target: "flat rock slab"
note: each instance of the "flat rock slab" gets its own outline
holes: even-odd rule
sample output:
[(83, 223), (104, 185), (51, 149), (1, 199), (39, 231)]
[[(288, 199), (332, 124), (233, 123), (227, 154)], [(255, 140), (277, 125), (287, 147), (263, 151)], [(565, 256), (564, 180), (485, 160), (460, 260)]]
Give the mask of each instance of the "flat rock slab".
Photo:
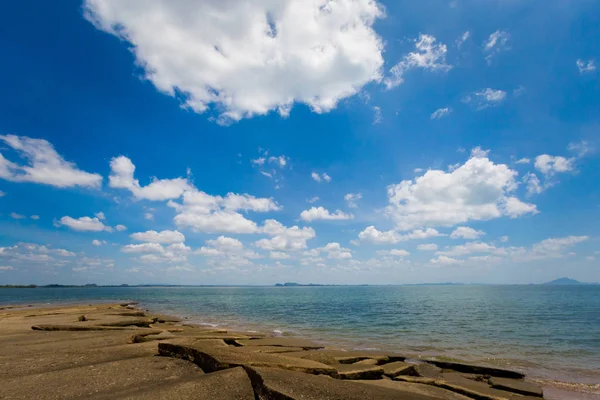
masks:
[(498, 377), (517, 379), (522, 379), (526, 376), (519, 372), (497, 368), (480, 366), (464, 363), (447, 362), (443, 361), (429, 360), (424, 360), (428, 363), (443, 369), (450, 369), (459, 372), (487, 375)]
[(302, 348), (287, 347), (273, 346), (244, 346), (242, 347), (237, 347), (235, 351), (254, 353), (258, 352), (261, 353), (290, 353), (303, 352)]
[(397, 390), (407, 392), (429, 396), (436, 399), (453, 400), (471, 400), (472, 398), (441, 388), (429, 385), (396, 381), (385, 379), (379, 380), (368, 380), (352, 381), (359, 383), (379, 386)]
[(289, 357), (278, 354), (255, 353), (251, 353), (243, 351), (236, 351), (236, 347), (231, 347), (225, 348), (208, 346), (200, 341), (192, 341), (188, 342), (162, 342), (158, 344), (159, 354), (163, 356), (176, 357), (192, 361), (206, 372), (212, 372), (233, 367), (242, 366), (270, 367), (303, 372), (311, 374), (319, 374), (336, 375), (337, 371), (330, 366), (315, 361)]
[(492, 377), (488, 380), (492, 388), (508, 391), (528, 396), (543, 397), (543, 390), (538, 386), (530, 382), (520, 380), (505, 378)]
[(364, 360), (372, 359), (378, 362), (388, 362), (390, 359), (387, 355), (377, 354), (367, 352), (334, 350), (315, 350), (313, 351), (306, 351), (295, 353), (289, 353), (285, 356), (315, 360), (329, 365), (344, 364), (352, 364)]
[(400, 361), (396, 361), (382, 365), (383, 370), (385, 376), (393, 377), (399, 375), (415, 375), (414, 367), (415, 365)]
[(297, 372), (268, 368), (260, 368), (250, 367), (246, 369), (259, 399), (312, 400), (368, 400), (372, 399), (385, 400), (430, 400), (438, 398), (423, 394), (342, 380), (333, 379), (329, 377), (311, 375)]
[(158, 383), (141, 388), (135, 388), (111, 394), (111, 396), (95, 396), (90, 398), (97, 400), (104, 399), (112, 399), (116, 398), (130, 400), (170, 400), (174, 399), (185, 400), (254, 400), (255, 398), (252, 386), (249, 377), (243, 368), (238, 367), (208, 374), (163, 382)]
[(335, 366), (337, 373), (336, 378), (341, 379), (348, 379), (352, 380), (363, 379), (380, 379), (384, 372), (383, 368), (379, 366), (360, 364), (340, 364)]
[(236, 340), (237, 343), (242, 346), (270, 346), (291, 347), (295, 347), (305, 349), (303, 350), (320, 349), (325, 347), (305, 339), (295, 338), (262, 338), (264, 339), (242, 340)]
[(108, 326), (81, 325), (80, 325), (34, 325), (30, 328), (33, 330), (44, 331), (100, 331), (119, 330), (123, 330), (127, 329), (126, 327)]
[(438, 379), (442, 378), (442, 370), (435, 366), (428, 364), (414, 364), (412, 369), (415, 375), (420, 377), (427, 378)]
[(358, 361), (352, 364), (361, 365), (378, 365), (378, 362), (380, 361), (373, 359), (367, 359), (359, 361)]
[(201, 370), (191, 363), (181, 360), (169, 359), (158, 357), (144, 357), (66, 369), (8, 379), (4, 379), (0, 385), (0, 399), (57, 399), (88, 398), (93, 395), (104, 394), (108, 395), (114, 392), (132, 388), (141, 388), (151, 383), (162, 382), (166, 384), (169, 380), (181, 378), (187, 376), (196, 376), (202, 374)]

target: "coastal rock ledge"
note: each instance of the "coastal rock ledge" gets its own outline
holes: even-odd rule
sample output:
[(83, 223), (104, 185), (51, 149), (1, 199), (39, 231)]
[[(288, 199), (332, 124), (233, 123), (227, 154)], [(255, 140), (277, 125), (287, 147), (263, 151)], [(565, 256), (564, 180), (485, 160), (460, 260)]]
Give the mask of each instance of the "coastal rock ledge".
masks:
[(128, 399), (285, 400), (336, 400), (395, 399), (418, 400), (445, 399), (523, 400), (544, 398), (543, 390), (518, 372), (463, 363), (452, 363), (433, 360), (413, 360), (401, 354), (382, 352), (345, 351), (325, 348), (321, 344), (298, 338), (267, 337), (261, 334), (232, 332), (184, 324), (178, 318), (148, 313), (135, 308), (133, 303), (31, 308), (14, 307), (0, 311), (0, 399)]

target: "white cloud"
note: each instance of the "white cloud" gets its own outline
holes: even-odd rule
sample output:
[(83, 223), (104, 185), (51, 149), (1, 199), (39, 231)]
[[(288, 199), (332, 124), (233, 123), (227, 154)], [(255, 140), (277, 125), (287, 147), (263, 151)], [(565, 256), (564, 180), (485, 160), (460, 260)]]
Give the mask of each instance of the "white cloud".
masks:
[(134, 178), (135, 166), (130, 159), (124, 156), (119, 156), (112, 159), (110, 163), (111, 171), (109, 178), (109, 186), (113, 188), (120, 188), (130, 190), (136, 199), (140, 199), (159, 201), (178, 198), (182, 195), (184, 191), (193, 189), (187, 178), (161, 179), (161, 180), (154, 178), (152, 182), (145, 186), (141, 186), (138, 180)]
[(421, 251), (436, 251), (438, 248), (437, 244), (431, 243), (429, 244), (422, 244), (417, 246), (417, 249)]
[(26, 217), (26, 216), (19, 214), (15, 212), (12, 212), (9, 214), (11, 218), (18, 220), (21, 219), (25, 219)]
[(99, 212), (94, 215), (100, 220), (105, 220), (106, 218), (103, 212)]
[(361, 200), (363, 196), (362, 195), (361, 193), (347, 193), (344, 197), (344, 199), (347, 203), (348, 207), (353, 208), (358, 208), (358, 206), (357, 201)]
[(0, 271), (12, 271), (15, 269), (11, 266), (0, 266)]
[(120, 232), (127, 230), (127, 227), (124, 225), (120, 224), (115, 226), (115, 229)]
[(154, 219), (154, 215), (152, 214), (153, 213), (148, 212), (144, 213), (144, 219), (149, 220), (150, 220), (150, 221)]
[(485, 234), (485, 232), (468, 227), (460, 226), (455, 229), (450, 235), (450, 239), (477, 239)]
[(107, 242), (103, 240), (102, 241), (100, 240), (95, 239), (93, 240), (92, 241), (92, 245), (97, 246), (101, 246), (106, 244)]
[(0, 198), (5, 196), (6, 194), (6, 193), (0, 190)]
[(400, 62), (390, 69), (390, 76), (386, 77), (384, 81), (385, 85), (389, 89), (396, 87), (404, 82), (404, 74), (408, 71), (415, 68), (422, 68), (426, 70), (436, 70), (446, 72), (450, 70), (452, 66), (446, 64), (446, 58), (447, 48), (445, 44), (436, 44), (436, 38), (430, 35), (425, 35), (421, 34), (415, 42), (416, 52), (412, 52), (405, 56)]
[(9, 161), (0, 152), (0, 178), (15, 182), (28, 182), (45, 184), (61, 188), (79, 186), (93, 188), (100, 188), (103, 178), (98, 174), (88, 173), (78, 169), (76, 165), (62, 158), (48, 141), (41, 139), (33, 139), (25, 136), (5, 135), (0, 135), (0, 139), (18, 153), (27, 163), (22, 165)]
[(75, 219), (69, 216), (63, 216), (57, 223), (58, 227), (59, 225), (66, 226), (76, 231), (89, 231), (93, 232), (108, 231), (112, 228), (106, 226), (96, 217), (92, 218), (86, 216)]
[(269, 257), (272, 259), (286, 259), (290, 258), (289, 254), (282, 252), (273, 251), (269, 253)]
[(323, 181), (327, 182), (327, 183), (331, 182), (332, 178), (326, 173), (324, 173), (320, 175), (318, 173), (314, 172), (312, 172), (311, 175), (312, 179), (319, 183)]
[(552, 175), (556, 173), (573, 171), (574, 167), (575, 158), (567, 158), (560, 156), (552, 156), (545, 154), (543, 154), (536, 157), (534, 165), (536, 169), (540, 171), (546, 175)]
[(459, 265), (463, 263), (464, 261), (445, 256), (441, 255), (443, 256), (438, 256), (437, 258), (429, 260), (431, 261), (429, 262), (433, 264), (448, 265)]
[(507, 44), (510, 36), (509, 36), (508, 32), (504, 31), (497, 30), (488, 37), (488, 38), (484, 43), (484, 51), (489, 54), (485, 58), (488, 64), (491, 64), (492, 58), (497, 54), (501, 52), (509, 49)]
[(580, 74), (583, 74), (592, 72), (596, 70), (595, 60), (591, 59), (592, 60), (585, 61), (581, 59), (576, 59), (576, 64), (578, 68)]
[(254, 164), (261, 166), (265, 164), (266, 158), (264, 157), (260, 157), (256, 159), (252, 159), (251, 162)]
[(341, 247), (340, 243), (334, 242), (330, 242), (325, 246), (311, 250), (308, 254), (316, 257), (321, 253), (327, 253), (327, 258), (332, 259), (347, 259), (352, 258), (351, 250), (346, 248)]
[(381, 124), (383, 121), (383, 115), (380, 107), (378, 106), (374, 106), (373, 109), (374, 113), (373, 122), (374, 125), (379, 124)]
[(152, 230), (148, 230), (150, 231), (134, 233), (130, 235), (131, 238), (137, 241), (153, 243), (169, 244), (176, 243), (181, 243), (185, 242), (185, 237), (181, 232), (175, 231), (166, 230), (159, 232)]
[(40, 245), (31, 243), (19, 243), (15, 245), (6, 247), (0, 247), (0, 258), (9, 260), (11, 263), (23, 263), (28, 266), (31, 263), (38, 263), (45, 266), (57, 266), (64, 265), (69, 258), (73, 258), (77, 255), (70, 251), (60, 248), (54, 249), (49, 246)]
[(505, 236), (507, 235), (500, 237), (500, 241), (504, 243), (507, 242), (508, 242), (509, 238), (509, 236)]
[(452, 112), (452, 108), (445, 107), (447, 108), (441, 108), (437, 110), (431, 114), (430, 119), (434, 120), (443, 118), (447, 116)]
[(377, 251), (377, 254), (387, 256), (385, 255), (401, 257), (406, 257), (410, 255), (410, 252), (407, 251), (402, 249), (392, 249), (390, 250), (383, 250)]
[(470, 31), (466, 31), (456, 40), (456, 44), (459, 49), (465, 41), (469, 39), (470, 35)]
[(538, 177), (534, 173), (528, 172), (523, 178), (523, 182), (526, 183), (527, 191), (527, 195), (530, 196), (541, 193), (544, 189)]
[(568, 150), (573, 151), (577, 153), (578, 157), (582, 157), (586, 155), (587, 153), (591, 151), (591, 150), (587, 141), (583, 140), (579, 142), (573, 142), (569, 143), (568, 148)]
[(453, 67), (446, 63), (446, 58), (447, 48), (445, 44), (436, 44), (436, 38), (430, 35), (421, 34), (415, 42), (416, 52), (412, 52), (405, 56), (400, 62), (390, 69), (390, 75), (384, 79), (384, 83), (389, 90), (403, 83), (404, 81), (404, 74), (411, 69), (420, 68), (427, 70), (447, 72)]
[(302, 211), (300, 215), (301, 219), (309, 222), (317, 220), (347, 220), (355, 218), (352, 214), (347, 214), (338, 209), (332, 213), (323, 207), (319, 206), (320, 207), (312, 207), (308, 210)]
[(188, 227), (200, 232), (213, 233), (257, 233), (259, 229), (255, 222), (246, 218), (236, 211), (240, 210), (258, 212), (278, 211), (282, 208), (271, 198), (257, 198), (248, 194), (241, 195), (230, 193), (224, 197), (212, 195), (196, 190), (184, 192), (182, 205), (171, 200), (168, 205), (177, 211), (174, 221), (178, 227)]
[(518, 187), (514, 178), (519, 174), (503, 164), (495, 164), (487, 158), (476, 154), (464, 164), (452, 172), (446, 172), (442, 170), (429, 170), (422, 176), (393, 185), (388, 186), (389, 205), (386, 209), (387, 214), (395, 220), (398, 229), (405, 230), (426, 226), (450, 226), (474, 220), (489, 220), (507, 215), (512, 217), (536, 211), (535, 205), (522, 203), (509, 195)]
[(517, 159), (516, 164), (528, 164), (532, 161), (528, 158), (522, 158), (518, 160)]
[(241, 0), (196, 2), (191, 0), (176, 2), (166, 2), (159, 0), (140, 0), (123, 2), (119, 0), (87, 0), (84, 5), (86, 17), (98, 28), (114, 35), (132, 44), (137, 63), (145, 68), (145, 76), (161, 92), (173, 96), (183, 93), (186, 107), (200, 114), (212, 106), (217, 110), (224, 110), (218, 120), (225, 122), (267, 113), (276, 109), (284, 118), (289, 114), (294, 103), (305, 103), (315, 112), (326, 112), (334, 108), (340, 100), (358, 93), (366, 83), (381, 80), (382, 55), (383, 45), (381, 39), (372, 28), (373, 23), (385, 13), (374, 0), (342, 0), (334, 2), (295, 0), (270, 1), (260, 0), (249, 2)]
[(40, 216), (38, 215), (31, 215), (30, 218), (34, 220), (39, 220), (40, 218)]
[(466, 96), (463, 100), (464, 103), (471, 104), (474, 106), (477, 111), (483, 110), (487, 108), (497, 106), (506, 100), (506, 92), (502, 90), (498, 90), (490, 88), (486, 88), (476, 92), (474, 92)]
[(271, 239), (261, 239), (255, 242), (256, 246), (265, 250), (274, 251), (292, 251), (301, 250), (307, 248), (307, 241), (317, 236), (313, 228), (307, 227), (300, 228), (297, 226), (287, 228), (276, 220), (268, 219), (265, 222), (261, 230), (264, 233), (272, 237)]
[(275, 156), (269, 157), (269, 163), (273, 163), (277, 164), (280, 168), (284, 168), (287, 164), (288, 160), (288, 157), (281, 155), (283, 156), (273, 157)]
[(312, 204), (320, 200), (321, 199), (317, 196), (315, 196), (312, 198), (307, 200), (307, 202)]
[(433, 237), (444, 236), (435, 229), (430, 228), (424, 229), (417, 229), (405, 234), (401, 234), (395, 230), (385, 231), (379, 231), (373, 226), (369, 226), (359, 233), (358, 237), (362, 241), (369, 242), (375, 244), (394, 244), (401, 241), (414, 240), (421, 240)]

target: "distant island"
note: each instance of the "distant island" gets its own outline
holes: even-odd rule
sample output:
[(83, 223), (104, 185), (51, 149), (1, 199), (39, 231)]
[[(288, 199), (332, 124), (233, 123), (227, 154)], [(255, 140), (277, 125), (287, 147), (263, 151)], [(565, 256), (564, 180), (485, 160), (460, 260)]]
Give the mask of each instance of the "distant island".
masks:
[(542, 284), (545, 285), (593, 285), (597, 285), (597, 283), (586, 283), (582, 282), (566, 277), (562, 277), (549, 282)]

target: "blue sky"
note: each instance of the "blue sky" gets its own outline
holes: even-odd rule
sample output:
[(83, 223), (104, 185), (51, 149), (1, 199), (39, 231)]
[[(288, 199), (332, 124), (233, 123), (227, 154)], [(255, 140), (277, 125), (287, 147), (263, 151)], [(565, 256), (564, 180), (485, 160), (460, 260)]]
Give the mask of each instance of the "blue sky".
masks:
[(440, 282), (530, 283), (568, 276), (585, 281), (600, 281), (598, 131), (600, 127), (600, 42), (600, 28), (594, 19), (600, 9), (596, 1), (445, 0), (422, 2), (353, 0), (229, 1), (71, 1), (2, 4), (0, 45), (3, 55), (0, 72), (0, 283), (76, 283), (271, 284), (284, 281), (354, 284)]

